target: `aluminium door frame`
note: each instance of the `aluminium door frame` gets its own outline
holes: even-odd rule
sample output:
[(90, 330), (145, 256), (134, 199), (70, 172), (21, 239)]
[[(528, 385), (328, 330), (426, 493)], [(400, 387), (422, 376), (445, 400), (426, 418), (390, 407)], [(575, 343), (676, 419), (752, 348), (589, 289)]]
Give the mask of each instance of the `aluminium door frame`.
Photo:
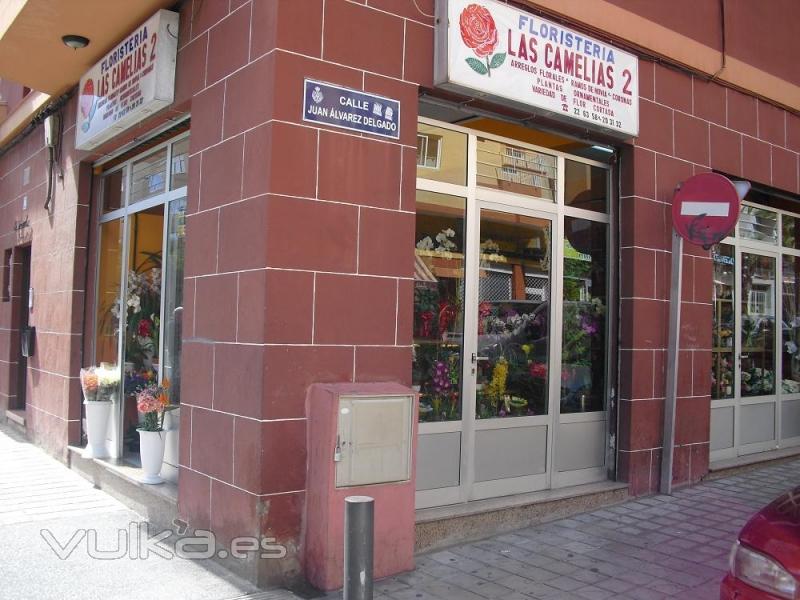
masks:
[[(462, 503), (477, 499), (474, 491), (475, 439), (476, 426), (475, 409), (475, 378), (471, 372), (471, 351), (477, 349), (477, 292), (479, 265), (474, 262), (478, 257), (480, 212), (483, 207), (548, 219), (552, 227), (551, 256), (550, 324), (549, 371), (556, 374), (555, 367), (561, 365), (564, 261), (562, 244), (565, 218), (572, 217), (607, 224), (606, 347), (615, 351), (615, 332), (611, 313), (617, 299), (612, 277), (617, 253), (614, 246), (615, 234), (612, 230), (614, 193), (612, 165), (517, 140), (419, 116), (418, 122), (467, 135), (467, 175), (466, 186), (416, 177), (416, 189), (465, 198), (465, 229), (464, 332), (461, 367), (462, 396), (461, 419), (457, 421), (419, 423), (419, 435), (460, 432), (459, 484), (455, 486), (416, 491), (417, 509)], [(477, 186), (477, 141), (478, 137), (555, 156), (557, 161), (557, 181), (555, 199), (551, 201)], [(616, 362), (607, 356), (605, 365), (606, 377), (604, 410), (585, 413), (560, 415), (560, 378), (549, 377), (548, 414), (534, 417), (516, 417), (512, 419), (546, 419), (548, 424), (545, 489), (561, 487), (605, 479), (614, 452), (604, 451), (603, 466), (554, 474), (558, 423), (604, 420), (605, 449), (610, 447), (610, 403), (616, 403), (614, 388), (615, 375), (609, 367)], [(565, 165), (567, 160), (603, 168), (608, 173), (607, 186), (608, 210), (604, 213), (566, 206), (564, 199)], [(530, 491), (523, 490), (480, 496), (486, 498)], [(504, 428), (502, 423), (511, 419), (491, 419), (499, 422), (485, 428)], [(470, 312), (470, 304), (476, 309)]]

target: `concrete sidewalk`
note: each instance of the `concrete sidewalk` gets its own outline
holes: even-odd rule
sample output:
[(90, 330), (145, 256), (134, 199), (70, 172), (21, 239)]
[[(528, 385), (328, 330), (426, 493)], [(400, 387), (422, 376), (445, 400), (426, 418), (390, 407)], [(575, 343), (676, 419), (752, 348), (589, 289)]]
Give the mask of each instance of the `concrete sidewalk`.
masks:
[[(90, 557), (88, 539), (80, 530), (97, 532), (97, 546), (103, 550), (114, 550), (119, 547), (118, 534), (143, 519), (26, 440), (16, 432), (0, 426), (0, 541), (0, 575), (0, 598), (19, 600), (80, 598), (84, 600), (143, 600), (169, 598), (180, 600), (225, 600), (232, 599), (289, 600), (297, 597), (287, 592), (263, 592), (209, 561), (187, 560), (176, 557), (165, 558), (152, 554), (145, 560), (128, 558), (98, 559)], [(46, 538), (51, 539), (69, 555), (62, 560), (48, 544)], [(71, 539), (76, 543), (69, 553)]]
[(446, 600), (529, 600), (533, 599), (562, 600), (658, 600), (664, 598), (677, 598), (681, 600), (716, 600), (719, 596), (719, 583), (727, 568), (727, 556), (740, 528), (753, 513), (784, 491), (800, 482), (800, 459), (708, 482), (676, 492), (673, 496), (654, 496), (631, 500), (616, 506), (529, 528), (418, 557), (416, 571), (380, 582), (376, 586), (376, 598), (399, 600), (435, 599)]
[[(419, 556), (416, 571), (376, 583), (376, 600), (477, 600), (586, 599), (656, 600), (664, 598), (715, 600), (718, 596), (718, 585), (727, 567), (727, 556), (736, 534), (751, 514), (800, 480), (800, 459), (712, 481), (665, 496), (634, 499), (612, 507)], [(79, 544), (67, 559), (60, 560), (41, 534), (48, 530), (63, 546), (77, 530), (95, 530), (103, 549), (115, 549), (118, 532), (143, 519), (15, 433), (0, 427), (0, 526), (2, 578), (0, 597), (18, 600), (78, 597), (89, 600), (169, 598), (195, 600), (263, 599), (286, 600), (298, 598), (287, 591), (262, 592), (209, 561), (161, 558), (100, 560), (89, 557), (86, 543)], [(342, 597), (337, 593), (325, 596), (330, 599)]]

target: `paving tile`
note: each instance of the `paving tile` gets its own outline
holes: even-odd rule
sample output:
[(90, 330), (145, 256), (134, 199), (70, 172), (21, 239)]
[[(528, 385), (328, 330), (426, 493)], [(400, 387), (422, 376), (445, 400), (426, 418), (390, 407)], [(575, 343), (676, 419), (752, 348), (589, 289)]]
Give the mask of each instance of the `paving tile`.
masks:
[[(679, 489), (674, 496), (656, 495), (530, 527), (418, 556), (416, 570), (375, 583), (377, 600), (617, 600), (710, 599), (718, 597), (719, 582), (727, 569), (727, 556), (741, 526), (756, 511), (800, 477), (800, 460)], [(25, 512), (25, 519), (37, 518), (36, 511), (51, 509), (56, 497), (58, 510), (67, 512), (77, 507), (93, 510), (114, 510), (115, 504), (94, 508), (95, 492), (85, 486), (76, 492), (73, 481), (54, 478), (49, 468), (29, 464), (24, 467), (26, 480), (0, 476), (0, 524)], [(331, 599), (341, 597), (341, 593), (325, 596)]]
[(587, 587), (575, 591), (576, 595), (589, 600), (605, 600), (614, 596), (614, 592), (594, 587)]

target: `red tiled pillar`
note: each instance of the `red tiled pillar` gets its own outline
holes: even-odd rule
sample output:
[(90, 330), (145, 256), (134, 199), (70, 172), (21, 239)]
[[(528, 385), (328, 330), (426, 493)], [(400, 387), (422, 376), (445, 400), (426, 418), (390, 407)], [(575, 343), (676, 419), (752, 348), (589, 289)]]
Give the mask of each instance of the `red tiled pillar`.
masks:
[[(709, 170), (709, 123), (683, 113), (692, 107), (692, 79), (687, 75), (642, 61), (641, 133), (634, 146), (624, 148), (622, 166), (623, 178), (620, 203), (621, 236), (620, 377), (618, 477), (629, 482), (633, 495), (658, 491), (663, 443), (663, 419), (666, 379), (666, 358), (671, 277), (671, 203), (675, 186), (694, 174)], [(678, 485), (696, 481), (707, 473), (709, 449), (712, 267), (709, 252), (685, 242), (683, 262), (676, 424), (673, 482)]]
[[(192, 74), (182, 78), (197, 81), (193, 98), (186, 259), (179, 511), (194, 527), (209, 526), (223, 545), (239, 534), (273, 537), (288, 549), (286, 559), (253, 561), (244, 567), (245, 574), (264, 582), (296, 577), (302, 570), (298, 560), (306, 487), (306, 391), (311, 383), (389, 381), (410, 384), (417, 84), (403, 81), (405, 18), (342, 0), (279, 1), (273, 2), (236, 2), (229, 13), (224, 3), (203, 3), (181, 23), (184, 48), (207, 48), (208, 61), (198, 49)], [(301, 118), (304, 76), (400, 99), (402, 129), (400, 142), (304, 123)]]
[(64, 175), (55, 182), (49, 211), (45, 207), (48, 172), (48, 150), (45, 146), (41, 126), (14, 146), (0, 160), (0, 250), (12, 250), (12, 299), (0, 304), (0, 408), (5, 410), (11, 397), (17, 394), (17, 359), (19, 355), (19, 328), (23, 311), (29, 310), (22, 303), (22, 267), (20, 256), (23, 246), (29, 246), (31, 255), (30, 287), (34, 289), (32, 310), (28, 311), (29, 325), (36, 327), (35, 354), (27, 360), (26, 383), (26, 428), (28, 436), (60, 460), (67, 461), (67, 445), (80, 443), (81, 390), (78, 377), (81, 355), (82, 314), (84, 309), (89, 183), (91, 179), (90, 164), (80, 162), (81, 153), (74, 150), (76, 102), (74, 98), (61, 108), (63, 139), (60, 164)]

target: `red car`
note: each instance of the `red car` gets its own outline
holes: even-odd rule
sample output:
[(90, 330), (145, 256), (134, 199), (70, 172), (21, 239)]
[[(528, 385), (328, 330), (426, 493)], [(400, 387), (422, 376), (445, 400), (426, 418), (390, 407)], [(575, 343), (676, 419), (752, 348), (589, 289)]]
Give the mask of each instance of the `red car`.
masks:
[(730, 555), (730, 568), (721, 585), (720, 600), (800, 600), (800, 486), (778, 498), (751, 518), (741, 531)]

